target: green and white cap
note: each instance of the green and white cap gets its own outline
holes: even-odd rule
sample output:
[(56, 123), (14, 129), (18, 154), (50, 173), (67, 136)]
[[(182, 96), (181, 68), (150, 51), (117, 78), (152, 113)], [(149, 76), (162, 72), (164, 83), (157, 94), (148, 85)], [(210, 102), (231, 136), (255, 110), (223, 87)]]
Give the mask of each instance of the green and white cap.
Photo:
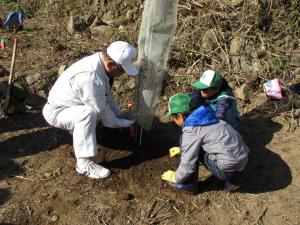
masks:
[(203, 72), (199, 80), (194, 81), (191, 85), (197, 89), (202, 89), (213, 88), (217, 88), (221, 86), (223, 82), (223, 78), (222, 77), (218, 72), (211, 70), (207, 70)]
[(168, 112), (166, 115), (166, 116), (170, 116), (171, 114), (175, 114), (182, 113), (186, 112), (190, 110), (190, 102), (192, 98), (191, 96), (187, 94), (183, 94), (179, 93), (180, 94), (176, 94), (170, 97), (168, 104)]

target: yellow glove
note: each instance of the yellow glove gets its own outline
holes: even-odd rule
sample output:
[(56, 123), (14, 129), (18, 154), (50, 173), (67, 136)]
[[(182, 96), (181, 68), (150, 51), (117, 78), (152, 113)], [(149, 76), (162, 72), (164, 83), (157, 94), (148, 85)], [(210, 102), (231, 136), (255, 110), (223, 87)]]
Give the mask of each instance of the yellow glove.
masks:
[(176, 173), (174, 171), (170, 170), (167, 171), (162, 174), (162, 179), (168, 181), (173, 182), (171, 183), (176, 183), (175, 176)]
[(179, 154), (180, 154), (181, 149), (179, 148), (181, 147), (173, 147), (169, 149), (170, 157), (173, 157)]

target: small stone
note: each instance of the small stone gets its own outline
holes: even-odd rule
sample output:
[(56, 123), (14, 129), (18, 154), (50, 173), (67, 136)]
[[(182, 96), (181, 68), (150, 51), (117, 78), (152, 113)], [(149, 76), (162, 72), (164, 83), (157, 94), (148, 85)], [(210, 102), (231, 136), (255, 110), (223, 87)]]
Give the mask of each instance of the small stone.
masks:
[(251, 94), (251, 88), (248, 86), (250, 85), (244, 84), (239, 88), (237, 88), (234, 92), (235, 96), (243, 101), (244, 101), (248, 100)]
[(63, 64), (63, 65), (60, 66), (58, 72), (58, 76), (59, 76), (65, 71), (66, 67), (67, 66)]
[(35, 83), (40, 79), (42, 75), (40, 73), (36, 73), (32, 75), (26, 77), (26, 82), (29, 84), (27, 85), (31, 85)]
[(237, 86), (237, 82), (233, 81), (230, 81), (229, 80), (228, 85), (232, 90), (235, 90)]
[(255, 82), (256, 81), (258, 77), (257, 73), (251, 73), (249, 72), (245, 78), (245, 83), (249, 84)]
[(74, 31), (81, 32), (85, 30), (87, 25), (86, 26), (85, 20), (81, 18), (78, 16), (70, 16), (67, 27), (68, 32), (72, 35), (76, 32)]
[(243, 71), (247, 71), (248, 72), (253, 70), (252, 64), (249, 60), (248, 58), (243, 55), (240, 57), (240, 66)]
[(300, 109), (296, 109), (294, 113), (294, 118), (299, 118), (300, 116)]
[(81, 38), (81, 36), (77, 33), (75, 33), (73, 37), (75, 38), (73, 39), (77, 39), (77, 40)]
[(132, 21), (134, 12), (132, 11), (134, 10), (128, 10), (126, 14), (126, 18), (130, 21)]
[(47, 178), (51, 177), (52, 174), (50, 173), (44, 173), (44, 177)]
[(114, 31), (110, 26), (100, 25), (101, 26), (96, 26), (92, 28), (91, 27), (91, 32), (93, 36), (102, 36), (104, 40), (105, 39), (112, 37), (114, 33)]
[(225, 4), (235, 7), (242, 5), (242, 3), (245, 1), (243, 0), (225, 0)]
[(58, 220), (58, 216), (54, 215), (51, 217), (51, 221), (56, 222)]
[(258, 73), (262, 71), (262, 66), (259, 60), (257, 59), (253, 59), (252, 65), (253, 71), (254, 73)]
[(114, 88), (119, 89), (122, 83), (120, 82), (122, 81), (116, 80), (115, 80), (113, 84)]
[(215, 34), (213, 30), (211, 30), (213, 29), (209, 30), (205, 32), (203, 37), (202, 40), (202, 48), (204, 52), (208, 52), (213, 50), (214, 46), (218, 44), (217, 43), (214, 35)]
[(230, 45), (230, 55), (236, 55), (234, 56), (240, 55), (242, 50), (243, 50), (244, 41), (242, 37), (237, 36), (233, 38)]
[(135, 81), (136, 80), (132, 79), (128, 81), (127, 84), (128, 88), (131, 90), (135, 88)]
[(240, 62), (240, 58), (242, 57), (238, 56), (231, 56), (231, 58), (233, 69), (234, 71), (238, 71), (241, 70)]
[(46, 90), (40, 90), (36, 93), (39, 94), (37, 95), (45, 99), (47, 99), (47, 95), (45, 91)]

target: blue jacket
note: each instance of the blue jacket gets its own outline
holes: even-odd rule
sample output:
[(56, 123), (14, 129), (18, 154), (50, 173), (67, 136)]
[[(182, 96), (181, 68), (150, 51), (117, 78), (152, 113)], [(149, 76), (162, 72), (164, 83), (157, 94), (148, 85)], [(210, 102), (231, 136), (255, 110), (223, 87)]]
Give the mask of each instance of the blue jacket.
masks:
[(180, 165), (178, 167), (176, 171), (175, 179), (178, 184), (186, 181), (186, 180), (197, 168), (200, 151), (204, 151), (207, 153), (210, 160), (215, 161), (219, 169), (225, 172), (239, 171), (243, 170), (247, 163), (249, 150), (247, 146), (243, 141), (241, 136), (234, 128), (224, 121), (218, 119), (210, 106), (201, 106), (188, 116), (184, 124), (180, 141), (181, 155)]
[(188, 116), (184, 124), (184, 127), (193, 126), (206, 126), (218, 123), (219, 121), (220, 120), (216, 117), (215, 113), (211, 107), (200, 106), (199, 108), (198, 108), (192, 113)]

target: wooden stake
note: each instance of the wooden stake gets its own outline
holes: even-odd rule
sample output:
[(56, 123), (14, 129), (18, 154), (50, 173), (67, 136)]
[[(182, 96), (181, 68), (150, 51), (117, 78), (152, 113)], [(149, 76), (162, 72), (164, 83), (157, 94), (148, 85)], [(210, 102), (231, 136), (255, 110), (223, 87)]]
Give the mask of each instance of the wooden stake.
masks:
[(10, 101), (10, 97), (12, 82), (13, 73), (15, 61), (16, 54), (17, 42), (17, 38), (15, 38), (14, 41), (13, 52), (11, 64), (10, 73), (8, 83), (8, 87), (7, 89), (5, 102), (4, 109), (4, 114), (7, 115)]

